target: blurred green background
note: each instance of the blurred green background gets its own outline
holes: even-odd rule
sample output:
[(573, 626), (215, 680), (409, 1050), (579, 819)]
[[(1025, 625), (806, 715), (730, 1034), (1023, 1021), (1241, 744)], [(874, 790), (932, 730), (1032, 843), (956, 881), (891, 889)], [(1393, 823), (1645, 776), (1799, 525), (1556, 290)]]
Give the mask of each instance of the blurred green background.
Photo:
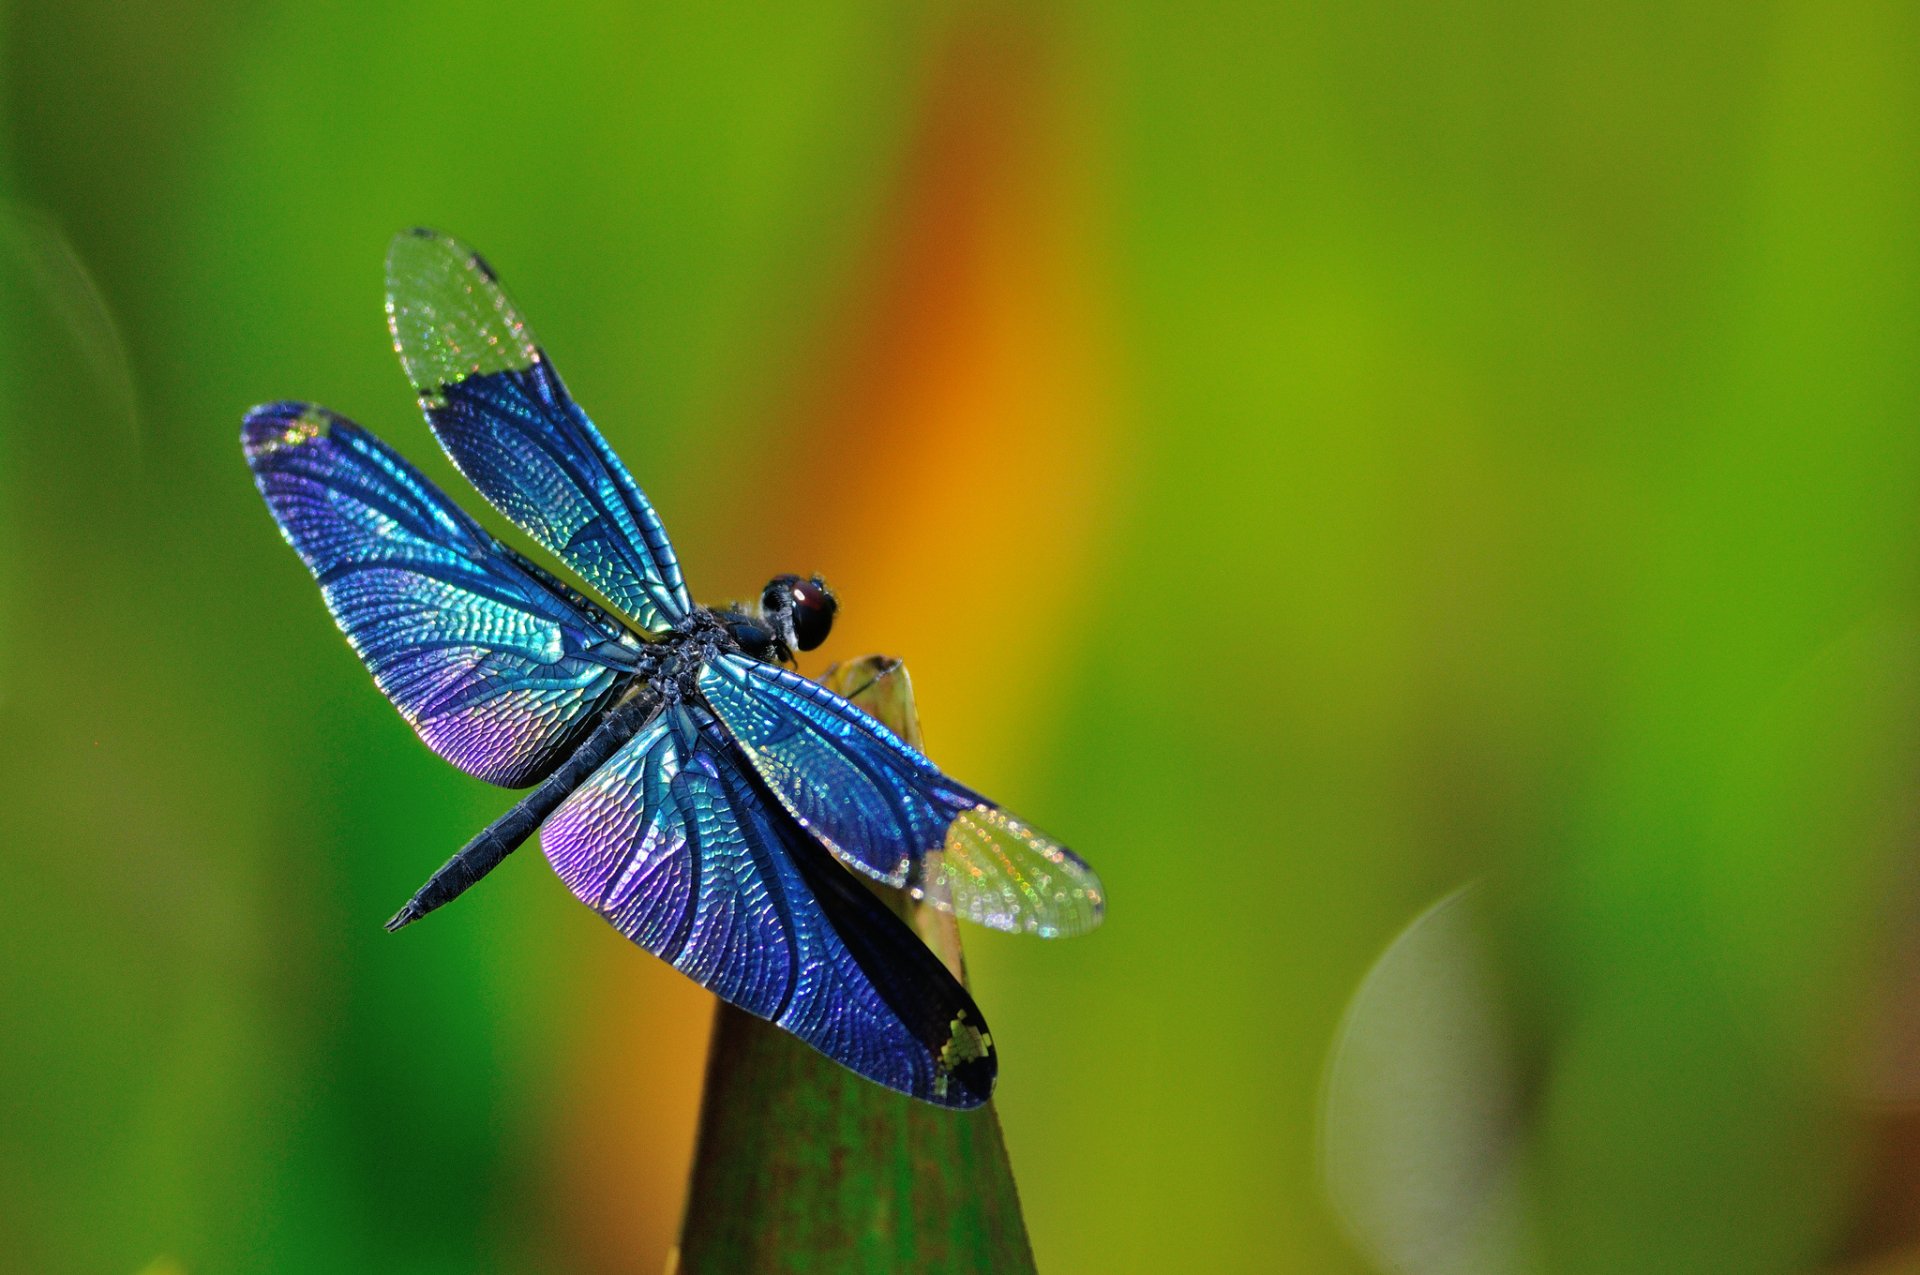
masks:
[[(473, 508), (414, 413), (381, 324), (381, 254), (395, 229), (429, 223), (481, 246), (662, 513), (700, 598), (742, 596), (778, 570), (823, 571), (845, 599), (830, 658), (883, 649), (911, 662), (935, 759), (1085, 851), (1111, 889), (1104, 930), (1058, 946), (969, 932), (975, 986), (1002, 1050), (999, 1104), (1042, 1270), (1466, 1271), (1437, 1234), (1388, 1252), (1365, 1218), (1488, 1175), (1510, 1184), (1512, 1227), (1482, 1271), (1920, 1271), (1920, 918), (1913, 861), (1920, 771), (1920, 12), (1902, 3), (1245, 5), (395, 5), (79, 1), (7, 8), (0, 44), (0, 1271), (657, 1271), (682, 1201), (711, 1000), (574, 905), (535, 856), (518, 856), (456, 908), (396, 938), (379, 923), (508, 798), (434, 759), (378, 697), (252, 491), (236, 442), (241, 411), (269, 398), (315, 398), (376, 428)], [(1391, 938), (1447, 890), (1478, 879), (1498, 1067), (1428, 1075), (1426, 1050), (1389, 1051), (1413, 1114), (1375, 1122), (1373, 1214), (1328, 1200), (1317, 1114), (1343, 1008)], [(1413, 1172), (1421, 1113), (1504, 1112), (1438, 1181)]]

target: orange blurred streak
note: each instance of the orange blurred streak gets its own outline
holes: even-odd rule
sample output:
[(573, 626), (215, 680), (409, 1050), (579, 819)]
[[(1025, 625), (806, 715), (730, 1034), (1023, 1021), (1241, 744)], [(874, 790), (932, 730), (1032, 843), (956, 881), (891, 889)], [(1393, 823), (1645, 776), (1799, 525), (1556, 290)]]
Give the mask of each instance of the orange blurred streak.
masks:
[[(933, 83), (919, 133), (906, 156), (892, 233), (877, 248), (872, 287), (824, 360), (827, 370), (773, 433), (796, 449), (769, 466), (758, 507), (775, 507), (790, 473), (824, 472), (834, 495), (804, 503), (813, 520), (782, 526), (782, 557), (824, 572), (844, 605), (829, 651), (837, 658), (877, 650), (907, 656), (941, 756), (983, 786), (1016, 767), (1024, 733), (1007, 723), (1027, 723), (1061, 696), (1057, 666), (1084, 637), (1077, 620), (1093, 591), (1092, 556), (1115, 472), (1102, 412), (1102, 375), (1087, 243), (1074, 214), (1085, 206), (1070, 135), (1042, 82), (1032, 46), (1001, 35), (963, 40)], [(555, 1152), (554, 1232), (570, 1263), (585, 1271), (652, 1269), (662, 1262), (682, 1214), (711, 998), (662, 965), (639, 971), (630, 953), (610, 950), (597, 974), (598, 1035), (582, 1043)]]
[(1097, 586), (1092, 562), (1115, 481), (1087, 210), (1085, 154), (1032, 36), (1021, 42), (1003, 26), (962, 43), (936, 82), (917, 144), (907, 156), (892, 241), (883, 250), (874, 288), (839, 358), (791, 427), (836, 491), (791, 528), (791, 561), (822, 570), (842, 599), (829, 659), (879, 651), (907, 658), (932, 746), (945, 763), (983, 787), (1016, 770), (1028, 749), (1008, 722), (1044, 720), (1065, 691), (1058, 665), (1086, 638), (1081, 620)]
[(620, 944), (609, 931), (592, 956), (589, 1027), (573, 1049), (551, 1156), (549, 1222), (551, 1255), (562, 1269), (608, 1273), (664, 1269), (666, 1251), (676, 1236), (683, 1207), (713, 1005), (713, 997), (671, 967)]

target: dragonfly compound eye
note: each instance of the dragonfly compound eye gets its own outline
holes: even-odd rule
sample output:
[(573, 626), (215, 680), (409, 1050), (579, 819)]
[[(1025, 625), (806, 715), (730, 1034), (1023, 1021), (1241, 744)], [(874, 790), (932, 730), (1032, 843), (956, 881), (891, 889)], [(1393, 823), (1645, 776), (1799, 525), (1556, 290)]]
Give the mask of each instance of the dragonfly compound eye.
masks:
[(802, 651), (812, 650), (822, 644), (829, 634), (837, 608), (837, 599), (818, 576), (809, 581), (794, 581), (790, 587), (793, 610), (792, 621), (796, 645)]

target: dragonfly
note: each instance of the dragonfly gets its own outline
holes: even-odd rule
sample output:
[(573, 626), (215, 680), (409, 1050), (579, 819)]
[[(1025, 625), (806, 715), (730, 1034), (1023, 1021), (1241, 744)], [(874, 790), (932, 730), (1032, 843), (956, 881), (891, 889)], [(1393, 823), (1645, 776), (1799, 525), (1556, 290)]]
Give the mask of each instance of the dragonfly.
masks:
[(1105, 890), (1084, 859), (940, 770), (870, 714), (795, 671), (795, 657), (828, 639), (839, 601), (819, 576), (776, 575), (755, 599), (708, 608), (693, 604), (663, 524), (627, 469), (579, 406), (488, 263), (459, 240), (425, 229), (396, 235), (387, 258), (387, 318), (393, 344), (433, 434), (456, 468), (499, 513), (578, 577), (578, 588), (489, 533), (390, 446), (349, 420), (310, 402), (276, 401), (246, 414), (241, 445), (262, 497), (375, 683), (429, 747), (467, 774), (527, 794), (452, 856), (386, 925), (397, 931), (463, 894), (534, 834), (566, 888), (622, 934), (738, 1008), (769, 1020), (857, 1074), (933, 1105), (967, 1109), (987, 1100), (998, 1072), (991, 1032), (967, 990), (858, 874), (995, 930), (1050, 937), (1083, 934), (1102, 920)]

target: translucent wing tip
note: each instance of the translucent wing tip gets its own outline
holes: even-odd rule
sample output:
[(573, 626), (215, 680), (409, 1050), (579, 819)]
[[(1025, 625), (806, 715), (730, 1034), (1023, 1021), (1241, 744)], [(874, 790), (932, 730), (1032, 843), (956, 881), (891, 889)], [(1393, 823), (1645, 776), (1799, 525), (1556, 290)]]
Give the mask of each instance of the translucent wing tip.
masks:
[(242, 424), (241, 439), (244, 453), (250, 462), (308, 443), (329, 433), (339, 418), (324, 408), (308, 403), (293, 401), (282, 401), (255, 407), (246, 414)]
[(983, 803), (961, 813), (949, 828), (943, 846), (925, 855), (916, 893), (955, 914), (991, 928), (1047, 938), (1079, 936), (1095, 929), (1104, 917), (1105, 889), (1091, 867), (1075, 853), (995, 806)]
[(540, 358), (535, 338), (500, 286), (497, 275), (483, 257), (464, 242), (430, 228), (418, 227), (399, 232), (390, 243), (386, 261), (387, 315), (395, 349), (415, 390), (432, 396), (441, 388), (480, 373), (524, 370)]
[(390, 242), (386, 260), (390, 305), (393, 286), (396, 280), (417, 275), (421, 264), (447, 259), (458, 265), (476, 254), (460, 240), (429, 227), (417, 226), (398, 232)]
[(470, 255), (470, 250), (462, 241), (428, 226), (415, 226), (399, 231), (390, 242), (387, 261), (390, 277), (393, 272), (396, 261), (407, 261), (410, 257), (432, 253), (448, 253), (458, 256)]

